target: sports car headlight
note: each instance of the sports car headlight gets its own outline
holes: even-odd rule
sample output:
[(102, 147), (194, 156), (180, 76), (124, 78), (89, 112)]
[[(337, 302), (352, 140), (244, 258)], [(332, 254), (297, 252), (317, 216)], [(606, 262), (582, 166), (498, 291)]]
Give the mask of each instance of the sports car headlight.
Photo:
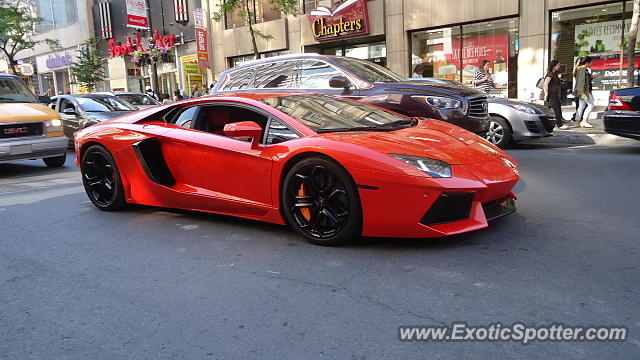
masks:
[(449, 164), (441, 160), (423, 157), (409, 155), (397, 154), (389, 154), (389, 155), (414, 167), (435, 178), (448, 178), (452, 176), (451, 168)]
[(425, 102), (437, 108), (450, 109), (459, 108), (462, 106), (462, 102), (456, 99), (447, 97), (431, 96), (413, 96), (411, 97), (420, 101)]
[(524, 105), (514, 104), (510, 104), (509, 106), (519, 111), (524, 112), (530, 114), (536, 114), (536, 111), (531, 107)]

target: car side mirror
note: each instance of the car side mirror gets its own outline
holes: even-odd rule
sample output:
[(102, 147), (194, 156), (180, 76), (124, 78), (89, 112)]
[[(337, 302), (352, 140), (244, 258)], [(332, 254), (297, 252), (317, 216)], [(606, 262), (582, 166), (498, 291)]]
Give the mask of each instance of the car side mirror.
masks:
[(347, 92), (352, 86), (351, 82), (346, 78), (347, 77), (342, 76), (334, 76), (330, 78), (329, 82), (329, 86), (332, 88), (344, 88)]
[(75, 116), (77, 115), (75, 110), (72, 108), (65, 108), (62, 113), (65, 115), (71, 116)]
[(241, 121), (243, 122), (238, 122), (226, 124), (223, 129), (225, 136), (236, 138), (250, 138), (252, 142), (252, 147), (253, 149), (257, 148), (259, 143), (262, 132), (262, 128), (256, 123), (252, 121)]
[(37, 97), (39, 102), (45, 104), (50, 104), (52, 101), (50, 97), (51, 96), (45, 95), (38, 95)]

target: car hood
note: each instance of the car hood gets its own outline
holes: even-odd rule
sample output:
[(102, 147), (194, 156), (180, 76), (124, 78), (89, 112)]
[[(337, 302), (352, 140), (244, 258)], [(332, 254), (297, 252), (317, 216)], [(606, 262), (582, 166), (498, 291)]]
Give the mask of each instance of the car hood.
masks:
[(406, 82), (396, 82), (376, 83), (376, 85), (382, 88), (386, 91), (393, 92), (402, 92), (429, 95), (458, 95), (466, 97), (474, 95), (484, 95), (484, 94), (472, 88), (465, 86), (461, 86), (450, 84), (440, 84), (429, 82), (414, 82), (408, 81)]
[[(388, 132), (367, 132), (363, 131), (334, 133), (324, 133), (317, 136), (345, 143), (357, 145), (380, 153), (391, 154), (401, 154), (426, 157), (442, 160), (452, 165), (459, 165), (483, 162), (494, 159), (503, 153), (475, 134), (453, 125), (438, 120), (421, 120), (417, 126)], [(505, 153), (503, 157), (510, 158)]]
[[(493, 107), (502, 105), (506, 106), (517, 105), (521, 105), (530, 107), (534, 109), (539, 115), (555, 116), (551, 109), (545, 106), (536, 103), (514, 99), (508, 98), (497, 98), (493, 97), (488, 99), (489, 113)], [(508, 110), (514, 110), (513, 108)]]
[(0, 123), (25, 122), (42, 121), (60, 118), (58, 113), (43, 104), (33, 103), (0, 103)]

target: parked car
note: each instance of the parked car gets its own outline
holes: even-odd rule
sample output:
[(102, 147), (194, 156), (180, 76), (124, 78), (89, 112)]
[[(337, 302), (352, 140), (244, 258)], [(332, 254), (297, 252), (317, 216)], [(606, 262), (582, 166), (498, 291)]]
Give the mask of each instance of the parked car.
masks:
[[(513, 142), (529, 139), (544, 138), (552, 135), (555, 124), (555, 115), (548, 107), (529, 102), (512, 99), (493, 97), (488, 97), (488, 110), (490, 117), (489, 129), (484, 136), (491, 143), (503, 149)], [(453, 80), (430, 78), (414, 78), (410, 80), (429, 83), (439, 83), (448, 84), (452, 86), (467, 87), (461, 83)]]
[(111, 91), (104, 92), (97, 92), (93, 94), (111, 95), (115, 96), (133, 105), (139, 109), (145, 109), (156, 106), (161, 104), (160, 102), (150, 95), (137, 92)]
[(353, 99), (388, 109), (407, 116), (440, 119), (479, 134), (483, 134), (487, 131), (489, 124), (488, 108), (486, 96), (472, 88), (429, 83), (421, 84), (413, 82), (383, 67), (368, 61), (345, 57), (311, 54), (297, 54), (269, 58), (253, 61), (224, 71), (214, 89), (215, 93), (264, 92), (290, 90), (320, 93)]
[(68, 138), (69, 147), (73, 147), (73, 133), (78, 130), (115, 117), (137, 110), (134, 106), (123, 100), (111, 95), (91, 94), (85, 95), (81, 94), (79, 95), (61, 95), (52, 97), (51, 107), (60, 113), (64, 129), (64, 133)]
[(335, 245), (362, 236), (399, 237), (439, 237), (472, 231), (487, 227), (487, 221), (515, 212), (513, 188), (519, 179), (516, 163), (510, 156), (470, 132), (442, 121), (412, 118), (366, 104), (326, 95), (272, 91), (268, 93), (202, 97), (162, 106), (87, 128), (76, 133), (75, 149), (87, 196), (100, 210), (118, 210), (128, 203), (206, 211), (289, 225), (310, 242), (323, 245)]
[(611, 91), (609, 99), (609, 105), (604, 114), (604, 127), (606, 132), (623, 137), (640, 140), (640, 87), (620, 89)]
[(64, 135), (60, 118), (57, 113), (41, 103), (48, 103), (50, 100), (48, 96), (36, 97), (28, 88), (21, 79), (16, 76), (0, 73), (0, 162), (30, 159), (42, 159), (47, 166), (52, 167), (64, 166), (66, 158), (67, 139)]

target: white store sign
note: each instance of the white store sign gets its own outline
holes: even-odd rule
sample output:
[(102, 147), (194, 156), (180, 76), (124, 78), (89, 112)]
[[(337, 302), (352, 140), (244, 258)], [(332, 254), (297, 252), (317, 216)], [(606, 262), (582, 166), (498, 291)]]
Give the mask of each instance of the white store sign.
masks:
[(36, 62), (37, 68), (39, 73), (50, 72), (54, 70), (69, 68), (73, 63), (76, 59), (75, 53), (76, 49), (71, 49), (63, 51), (40, 56), (36, 56)]

